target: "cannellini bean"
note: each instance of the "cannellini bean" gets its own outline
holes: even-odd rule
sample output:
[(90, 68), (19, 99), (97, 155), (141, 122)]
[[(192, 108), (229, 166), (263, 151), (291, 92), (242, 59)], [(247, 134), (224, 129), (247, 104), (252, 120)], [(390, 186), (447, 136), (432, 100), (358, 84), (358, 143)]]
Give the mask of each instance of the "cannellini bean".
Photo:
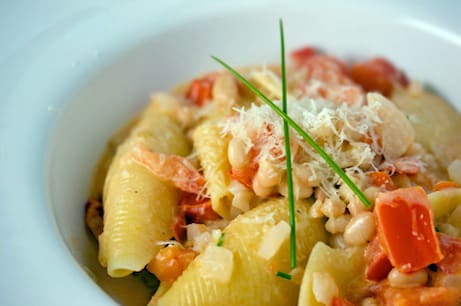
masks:
[(347, 208), (352, 216), (356, 216), (361, 213), (366, 211), (369, 209), (357, 198), (355, 198), (347, 204)]
[(346, 227), (350, 222), (351, 218), (350, 215), (346, 214), (338, 217), (329, 218), (325, 224), (325, 229), (332, 234), (341, 233), (345, 231)]
[(389, 283), (392, 287), (399, 288), (408, 288), (421, 286), (427, 283), (428, 279), (428, 272), (424, 269), (411, 273), (403, 273), (399, 271), (394, 267), (388, 275), (388, 279)]
[(282, 173), (281, 169), (268, 160), (264, 159), (259, 162), (259, 167), (254, 179), (254, 181), (258, 181), (258, 184), (262, 187), (273, 187), (279, 185), (281, 181), (282, 177)]
[(361, 303), (361, 306), (379, 306), (380, 304), (377, 299), (370, 297), (366, 297), (368, 298), (363, 299)]
[(274, 187), (270, 187), (262, 186), (260, 180), (256, 179), (256, 176), (254, 180), (253, 178), (253, 183), (252, 185), (254, 193), (259, 197), (265, 198), (270, 196), (273, 192), (274, 191)]
[(314, 272), (312, 278), (312, 288), (314, 296), (317, 301), (326, 305), (331, 305), (334, 296), (339, 296), (339, 289), (333, 277), (329, 273), (323, 272)]
[(312, 218), (321, 218), (324, 216), (320, 209), (321, 209), (322, 205), (323, 205), (323, 201), (321, 200), (316, 200), (312, 206), (311, 205), (309, 213)]
[[(367, 187), (364, 191), (364, 194), (369, 201), (370, 201), (373, 205), (375, 201), (378, 194), (381, 190), (379, 187), (375, 186), (369, 186), (371, 187)], [(364, 206), (362, 202), (362, 206)], [(370, 208), (367, 209), (371, 209), (371, 206)]]
[[(299, 180), (295, 179), (294, 177), (293, 183), (293, 187), (294, 197), (296, 200), (300, 199), (304, 199), (310, 197), (313, 193), (313, 188), (307, 185), (300, 184)], [(280, 194), (286, 197), (288, 197), (288, 187), (287, 180), (286, 177), (278, 187), (278, 190)]]
[(336, 217), (341, 215), (344, 214), (346, 208), (346, 204), (338, 197), (333, 196), (325, 200), (321, 208), (322, 213), (326, 216), (330, 218)]
[(231, 193), (232, 193), (233, 197), (232, 202), (232, 206), (239, 209), (240, 211), (245, 212), (249, 210), (250, 208), (250, 204), (254, 196), (254, 193), (237, 181), (233, 180), (232, 180), (228, 188)]
[(377, 132), (381, 139), (383, 152), (384, 156), (389, 160), (395, 159), (403, 155), (410, 147), (413, 142), (414, 142), (415, 134), (413, 127), (404, 114), (391, 102), (382, 95), (375, 93), (369, 93), (367, 96), (368, 105), (375, 110), (377, 114), (382, 121), (378, 127)]
[(300, 185), (302, 184), (306, 186), (316, 186), (320, 184), (320, 180), (319, 179), (313, 172), (310, 166), (309, 165), (301, 164), (295, 164), (293, 167), (293, 175), (294, 179), (298, 181)]
[(248, 162), (248, 156), (246, 153), (245, 147), (245, 143), (239, 138), (234, 137), (229, 141), (228, 148), (228, 158), (229, 162), (232, 167), (232, 168), (239, 169), (244, 167)]
[(344, 232), (344, 238), (347, 244), (354, 246), (355, 245), (363, 245), (372, 238), (376, 231), (376, 227), (374, 215), (370, 212), (364, 212), (353, 217), (347, 225)]
[(237, 208), (244, 212), (250, 210), (250, 204), (253, 197), (253, 193), (249, 190), (245, 190), (235, 194), (234, 195), (232, 202), (232, 206)]
[(460, 159), (456, 159), (449, 164), (448, 169), (448, 174), (451, 180), (452, 180), (461, 185), (461, 161)]

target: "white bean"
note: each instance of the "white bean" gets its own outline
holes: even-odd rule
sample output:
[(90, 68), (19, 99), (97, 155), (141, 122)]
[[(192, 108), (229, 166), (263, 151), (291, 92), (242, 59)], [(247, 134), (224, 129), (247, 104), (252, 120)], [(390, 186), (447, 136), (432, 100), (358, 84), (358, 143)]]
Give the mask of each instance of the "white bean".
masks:
[(293, 177), (298, 181), (300, 185), (311, 186), (315, 186), (320, 184), (320, 181), (318, 177), (316, 177), (311, 168), (309, 165), (301, 164), (295, 164), (293, 167)]
[(460, 159), (456, 159), (450, 163), (447, 170), (450, 178), (452, 180), (459, 184), (461, 184), (461, 161)]
[(261, 186), (260, 180), (256, 179), (256, 176), (254, 180), (253, 178), (253, 183), (252, 185), (254, 193), (259, 197), (265, 198), (269, 196), (273, 193), (274, 188), (272, 187)]
[(388, 275), (389, 284), (393, 287), (398, 288), (408, 288), (421, 286), (427, 283), (428, 279), (428, 272), (424, 269), (415, 272), (409, 273), (403, 273), (399, 271), (395, 268), (393, 268)]
[(264, 159), (259, 162), (259, 167), (254, 179), (262, 187), (273, 187), (279, 185), (281, 181), (282, 177), (282, 170), (273, 163), (268, 160)]
[(321, 200), (316, 200), (312, 206), (311, 205), (309, 213), (312, 218), (321, 218), (324, 216), (320, 209), (323, 204), (323, 201)]
[(346, 208), (346, 204), (338, 197), (333, 196), (325, 200), (321, 208), (322, 213), (326, 216), (330, 218), (336, 217), (341, 215), (344, 214)]
[(368, 298), (363, 299), (361, 303), (361, 306), (378, 306), (380, 305), (378, 301), (374, 298), (370, 297), (366, 297)]
[[(379, 187), (375, 186), (369, 186), (371, 187), (367, 187), (364, 191), (364, 194), (369, 201), (370, 201), (373, 205), (375, 201), (378, 194), (381, 190)], [(370, 209), (372, 208), (367, 208)]]
[(248, 162), (248, 157), (245, 150), (245, 143), (239, 138), (234, 137), (230, 141), (228, 145), (228, 158), (229, 162), (232, 167), (232, 168), (239, 169), (245, 166)]
[(372, 238), (376, 230), (376, 226), (374, 216), (371, 212), (364, 212), (353, 217), (347, 225), (344, 232), (344, 236), (346, 243), (353, 246), (356, 245), (363, 245)]
[(351, 218), (349, 214), (345, 214), (338, 217), (329, 218), (325, 224), (325, 229), (332, 234), (341, 233), (345, 231), (346, 227), (350, 222)]
[[(310, 197), (313, 193), (313, 188), (309, 186), (300, 184), (299, 179), (298, 181), (295, 177), (293, 183), (293, 188), (294, 196), (296, 200), (300, 199), (304, 199)], [(288, 187), (287, 180), (286, 178), (278, 185), (278, 190), (280, 194), (286, 197), (288, 197)]]

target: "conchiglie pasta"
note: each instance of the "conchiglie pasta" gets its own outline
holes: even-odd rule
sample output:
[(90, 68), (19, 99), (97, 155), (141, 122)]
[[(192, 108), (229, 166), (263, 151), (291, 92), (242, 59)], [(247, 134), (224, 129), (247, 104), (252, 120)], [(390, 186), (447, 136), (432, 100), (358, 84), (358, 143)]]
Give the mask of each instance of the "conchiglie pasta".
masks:
[[(326, 304), (321, 302), (331, 299), (333, 294), (354, 302), (362, 299), (366, 289), (364, 275), (365, 264), (363, 247), (356, 247), (345, 249), (334, 249), (322, 242), (318, 242), (313, 249), (306, 267), (302, 281), (299, 298), (298, 306), (321, 306)], [(322, 290), (326, 288), (330, 290)]]
[(221, 129), (214, 121), (206, 121), (196, 128), (193, 135), (194, 146), (203, 169), (205, 179), (208, 182), (207, 189), (210, 196), (213, 210), (223, 217), (229, 220), (232, 200), (232, 195), (228, 188), (230, 181), (230, 165), (227, 158), (227, 152), (228, 140), (221, 134)]
[[(173, 284), (171, 288), (161, 297), (156, 296), (155, 300), (151, 301), (150, 305), (166, 306), (171, 305), (183, 306), (232, 305), (296, 305), (298, 296), (299, 285), (294, 282), (275, 276), (276, 271), (290, 272), (289, 257), (289, 238), (282, 244), (276, 254), (269, 261), (258, 256), (258, 250), (266, 233), (281, 221), (288, 222), (288, 203), (284, 200), (271, 200), (234, 219), (224, 231), (224, 242), (222, 247), (230, 251), (233, 255), (233, 267), (229, 282), (223, 282), (217, 279), (203, 277), (202, 270), (208, 268), (201, 263), (205, 252), (199, 255)], [(326, 235), (321, 219), (311, 219), (308, 215), (310, 203), (306, 202), (298, 202), (296, 206), (297, 231), (297, 262), (298, 266), (304, 266), (312, 248), (317, 241), (325, 241)]]
[(133, 161), (130, 155), (130, 150), (134, 144), (141, 143), (151, 150), (163, 153), (186, 155), (189, 151), (189, 146), (186, 139), (178, 125), (169, 116), (160, 116), (152, 104), (143, 114), (139, 122), (132, 131), (128, 139), (119, 147), (108, 172), (104, 187), (104, 231), (99, 237), (100, 247), (99, 258), (102, 265), (107, 266), (108, 274), (113, 277), (123, 277), (134, 271), (140, 271), (152, 258), (161, 246), (156, 246), (157, 241), (170, 239), (172, 233), (170, 229), (177, 201), (177, 191), (166, 183), (161, 181), (142, 166)]

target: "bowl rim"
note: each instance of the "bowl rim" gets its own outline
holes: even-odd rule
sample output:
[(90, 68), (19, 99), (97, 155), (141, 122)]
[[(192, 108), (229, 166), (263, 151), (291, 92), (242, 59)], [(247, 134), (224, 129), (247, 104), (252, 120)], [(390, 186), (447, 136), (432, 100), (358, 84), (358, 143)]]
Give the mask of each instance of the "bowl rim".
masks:
[[(4, 221), (0, 223), (0, 227), (6, 235), (0, 255), (2, 270), (11, 277), (0, 280), (0, 295), (5, 305), (33, 302), (37, 304), (56, 305), (61, 304), (64, 298), (72, 297), (70, 304), (80, 305), (84, 303), (103, 305), (114, 305), (114, 301), (99, 288), (80, 267), (71, 255), (61, 236), (50, 207), (47, 185), (44, 179), (48, 164), (49, 142), (60, 113), (65, 106), (64, 101), (100, 68), (121, 54), (136, 42), (154, 33), (193, 19), (217, 14), (231, 10), (235, 11), (262, 8), (268, 3), (275, 6), (284, 7), (279, 2), (258, 0), (253, 2), (239, 1), (218, 4), (210, 0), (206, 0), (198, 7), (184, 1), (155, 3), (155, 11), (151, 1), (140, 1), (135, 8), (122, 3), (114, 6), (102, 6), (82, 9), (81, 6), (69, 4), (66, 10), (70, 17), (53, 24), (45, 31), (31, 38), (25, 38), (22, 45), (13, 50), (0, 51), (0, 90), (6, 94), (0, 105), (0, 138), (2, 142), (0, 149), (0, 199), (6, 209)], [(359, 10), (377, 9), (411, 17), (415, 20), (424, 20), (423, 24), (432, 26), (428, 30), (436, 31), (457, 40), (461, 47), (461, 20), (454, 16), (456, 11), (447, 5), (443, 6), (415, 1), (403, 3), (395, 1), (379, 4), (354, 0), (346, 5), (361, 5)], [(346, 4), (338, 0), (314, 2), (308, 5), (332, 7)], [(52, 284), (60, 293), (49, 295), (50, 282), (54, 280), (60, 280)], [(172, 16), (161, 13), (180, 8), (182, 13)], [(95, 50), (100, 50), (103, 58), (95, 65)], [(71, 39), (83, 43), (77, 49), (68, 44)], [(7, 27), (15, 28), (20, 20), (10, 19)], [(37, 19), (27, 20), (26, 27), (33, 28)], [(303, 1), (292, 1), (294, 6), (308, 7)], [(32, 286), (24, 293), (21, 287), (30, 282)], [(52, 77), (43, 79), (43, 70)], [(99, 35), (106, 35), (104, 42), (99, 41)], [(111, 28), (113, 34), (107, 35), (107, 26)], [(0, 37), (9, 37), (1, 33)], [(113, 20), (120, 21), (114, 25)], [(65, 62), (69, 65), (60, 65)]]

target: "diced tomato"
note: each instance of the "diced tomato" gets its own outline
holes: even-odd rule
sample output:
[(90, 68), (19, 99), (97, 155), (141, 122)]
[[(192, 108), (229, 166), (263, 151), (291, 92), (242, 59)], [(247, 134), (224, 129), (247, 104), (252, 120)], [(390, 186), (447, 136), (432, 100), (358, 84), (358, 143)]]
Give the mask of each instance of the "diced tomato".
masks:
[(146, 268), (150, 272), (154, 274), (160, 281), (170, 283), (174, 281), (180, 276), (190, 263), (196, 257), (197, 253), (190, 249), (182, 248), (176, 245), (171, 245), (160, 250), (154, 258), (148, 264)]
[(381, 171), (374, 171), (366, 173), (371, 180), (373, 185), (378, 186), (383, 186), (388, 190), (393, 190), (396, 188), (391, 178), (387, 172)]
[(439, 287), (427, 287), (405, 288), (395, 288), (390, 286), (387, 281), (385, 281), (380, 283), (375, 293), (379, 301), (382, 306), (459, 306), (461, 294), (460, 291), (453, 288)]
[(394, 86), (407, 86), (409, 82), (404, 73), (396, 69), (394, 65), (385, 59), (381, 58), (374, 58), (368, 61), (356, 63), (351, 68), (349, 73), (352, 79), (363, 87), (367, 91), (376, 91), (381, 93), (386, 96), (390, 96), (393, 90)]
[(237, 181), (251, 190), (252, 190), (252, 182), (258, 168), (256, 167), (247, 167), (240, 169), (233, 168), (230, 172), (230, 177), (235, 180)]
[(187, 221), (191, 223), (203, 223), (206, 221), (217, 220), (220, 216), (214, 212), (211, 205), (211, 199), (207, 198), (198, 198), (197, 195), (188, 193), (183, 193), (179, 202), (179, 206), (178, 207), (179, 211), (184, 213)]
[(253, 179), (257, 172), (259, 165), (256, 160), (256, 156), (260, 153), (260, 149), (258, 149), (259, 143), (258, 143), (253, 147), (251, 148), (248, 154), (248, 158), (249, 160), (248, 164), (241, 168), (232, 168), (230, 172), (230, 177), (245, 186), (251, 190), (253, 189)]
[(333, 57), (325, 55), (313, 55), (306, 60), (303, 65), (307, 70), (307, 78), (321, 81), (325, 83), (334, 84), (351, 85), (353, 83), (347, 74), (347, 67), (345, 63)]
[(336, 296), (334, 296), (332, 300), (332, 306), (354, 306), (354, 304), (343, 298)]
[(377, 234), (374, 239), (370, 242), (365, 251), (366, 271), (366, 277), (368, 280), (379, 281), (385, 279), (390, 271), (392, 270), (392, 265), (382, 247)]
[(430, 264), (440, 262), (443, 258), (434, 228), (433, 219), (430, 202), (424, 190), (420, 187), (410, 187), (408, 188), (403, 188), (388, 192), (379, 193), (376, 200), (375, 207), (375, 211), (377, 218), (378, 235), (387, 255), (393, 266), (402, 272), (410, 272), (417, 271), (428, 266)]
[(440, 181), (436, 183), (433, 188), (433, 191), (438, 191), (449, 188), (457, 188), (461, 187), (455, 182), (451, 181)]
[(185, 214), (181, 212), (175, 216), (172, 224), (171, 227), (175, 240), (180, 242), (185, 240), (186, 238), (186, 223)]
[(291, 52), (290, 56), (294, 63), (299, 66), (300, 65), (302, 65), (305, 61), (316, 53), (315, 49), (311, 47), (307, 47), (307, 46), (295, 50), (292, 52)]
[(210, 74), (192, 81), (187, 92), (186, 97), (194, 102), (197, 106), (203, 106), (204, 104), (212, 99), (212, 90), (216, 77), (214, 74)]
[(443, 272), (447, 274), (456, 274), (461, 273), (461, 239), (459, 238), (440, 233), (438, 233), (439, 241), (442, 254), (444, 255), (444, 259), (438, 263), (437, 262), (437, 267)]
[(186, 228), (186, 223), (203, 223), (206, 221), (210, 221), (219, 219), (219, 215), (213, 211), (211, 204), (211, 200), (208, 198), (200, 198), (195, 194), (184, 192), (181, 195), (178, 205), (178, 210), (174, 220), (173, 219), (172, 227), (173, 235), (177, 241), (181, 241), (185, 240)]
[(186, 158), (179, 156), (160, 153), (151, 151), (145, 146), (141, 144), (138, 144), (133, 147), (132, 152), (133, 160), (145, 167), (155, 175), (161, 179), (171, 183), (177, 188), (183, 191), (198, 194), (205, 188), (206, 181), (202, 175)]

